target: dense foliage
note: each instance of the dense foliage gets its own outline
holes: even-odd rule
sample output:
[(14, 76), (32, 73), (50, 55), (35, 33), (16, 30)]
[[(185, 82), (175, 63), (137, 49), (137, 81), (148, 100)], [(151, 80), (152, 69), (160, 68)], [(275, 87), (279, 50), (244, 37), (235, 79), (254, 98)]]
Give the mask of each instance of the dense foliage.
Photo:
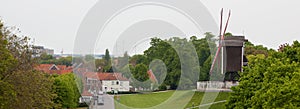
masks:
[(0, 87), (0, 109), (17, 108), (51, 108), (56, 107), (55, 103), (52, 101), (55, 97), (55, 95), (52, 91), (52, 85), (53, 81), (47, 77), (47, 75), (41, 72), (34, 70), (34, 66), (36, 61), (31, 57), (31, 52), (29, 42), (28, 43), (29, 37), (18, 37), (16, 34), (18, 33), (17, 29), (13, 28), (4, 27), (0, 21)]
[(265, 54), (257, 55), (248, 55), (249, 62), (249, 66), (245, 68), (241, 78), (238, 86), (232, 88), (233, 92), (231, 96), (226, 105), (227, 108), (295, 108), (300, 107), (300, 72), (300, 44), (297, 40), (291, 46), (287, 45), (282, 50), (278, 52), (274, 51), (270, 51), (267, 58)]
[(54, 82), (53, 87), (54, 92), (57, 94), (57, 97), (58, 98), (54, 99), (55, 103), (60, 104), (61, 107), (68, 108), (74, 108), (78, 106), (80, 94), (76, 84), (76, 79), (74, 74), (70, 73), (69, 74), (55, 75), (53, 75)]
[(264, 45), (255, 45), (249, 41), (247, 42), (245, 42), (245, 49), (244, 47), (245, 54), (246, 56), (251, 55), (264, 54), (262, 55), (268, 56), (268, 48), (263, 46)]
[[(78, 82), (78, 78), (77, 80), (72, 73), (63, 75), (58, 75), (52, 76), (43, 72), (34, 70), (34, 67), (38, 64), (37, 59), (32, 57), (31, 49), (31, 45), (29, 42), (29, 38), (24, 36), (17, 36), (18, 32), (17, 29), (13, 28), (4, 27), (0, 21), (0, 87), (0, 109), (33, 109), (37, 108), (40, 109), (55, 108), (72, 107), (76, 107), (78, 103), (79, 97), (79, 92), (77, 88), (76, 81)], [(56, 61), (66, 65), (70, 64), (70, 58), (65, 58)], [(40, 58), (43, 60), (55, 60), (52, 56), (44, 55)]]
[[(210, 48), (215, 48), (216, 46), (214, 36), (210, 33), (205, 33), (205, 37), (200, 39), (195, 36), (190, 37), (190, 39), (174, 37), (168, 39), (152, 38), (150, 43), (151, 47), (144, 51), (144, 54), (140, 54), (134, 55), (128, 59), (128, 55), (124, 54), (124, 57), (119, 57), (118, 59), (119, 61), (116, 71), (122, 72), (126, 77), (133, 77), (138, 80), (143, 81), (147, 79), (147, 71), (139, 72), (140, 66), (146, 66), (147, 70), (151, 69), (156, 77), (159, 86), (158, 88), (164, 89), (168, 86), (170, 86), (170, 89), (175, 89), (179, 88), (182, 89), (193, 88), (198, 80), (202, 81), (209, 80), (210, 58), (211, 53)], [(129, 66), (125, 63), (129, 61)]]
[(71, 56), (67, 57), (61, 57), (58, 59), (57, 59), (51, 55), (50, 55), (43, 53), (39, 58), (39, 63), (42, 64), (52, 64), (61, 65), (72, 66), (72, 58)]

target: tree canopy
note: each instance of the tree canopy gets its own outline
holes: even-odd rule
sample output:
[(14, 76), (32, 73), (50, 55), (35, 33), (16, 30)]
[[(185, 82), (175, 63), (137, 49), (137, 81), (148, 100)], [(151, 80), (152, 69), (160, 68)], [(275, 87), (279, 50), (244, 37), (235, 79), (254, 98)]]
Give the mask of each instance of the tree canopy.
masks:
[(300, 75), (300, 62), (299, 64), (300, 56), (300, 43), (296, 40), (293, 45), (284, 47), (283, 50), (278, 52), (274, 51), (269, 52), (267, 57), (264, 55), (249, 55), (249, 66), (244, 68), (245, 72), (241, 73), (240, 84), (237, 86), (232, 88), (233, 92), (227, 102), (226, 107), (229, 108), (295, 108), (300, 107), (300, 83), (299, 79)]
[(53, 108), (57, 105), (52, 101), (55, 97), (55, 95), (52, 91), (52, 85), (53, 81), (47, 77), (47, 75), (41, 72), (33, 70), (36, 64), (36, 60), (32, 58), (30, 49), (31, 45), (29, 43), (29, 38), (25, 36), (17, 36), (15, 32), (17, 29), (9, 27), (4, 27), (2, 22), (0, 20), (0, 87), (0, 108), (43, 108)]

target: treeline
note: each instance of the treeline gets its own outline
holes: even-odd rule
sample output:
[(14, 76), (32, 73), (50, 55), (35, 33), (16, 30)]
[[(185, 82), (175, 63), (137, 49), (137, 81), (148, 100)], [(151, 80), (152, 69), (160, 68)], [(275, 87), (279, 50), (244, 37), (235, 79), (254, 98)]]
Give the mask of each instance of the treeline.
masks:
[[(132, 79), (131, 85), (135, 87), (140, 87), (149, 88), (149, 79), (145, 69), (149, 70), (151, 69), (155, 75), (158, 81), (157, 86), (160, 90), (166, 89), (166, 85), (170, 89), (191, 89), (195, 88), (197, 81), (201, 81), (218, 80), (222, 81), (225, 75), (218, 73), (211, 76), (209, 72), (214, 55), (217, 48), (216, 42), (218, 41), (216, 37), (212, 33), (206, 32), (203, 38), (198, 38), (195, 36), (190, 37), (189, 39), (183, 38), (173, 37), (169, 39), (152, 38), (150, 44), (151, 45), (148, 49), (144, 51), (144, 54), (138, 54), (130, 57), (126, 51), (122, 57), (115, 57), (114, 60), (109, 60), (112, 58), (96, 59), (95, 64), (96, 68), (104, 68), (100, 71), (109, 71), (120, 72), (128, 78)], [(268, 55), (268, 49), (260, 45), (255, 45), (250, 42), (245, 42), (245, 55), (247, 56), (251, 54), (260, 54)], [(109, 58), (109, 53), (107, 49), (104, 56)], [(232, 36), (229, 32), (226, 36)], [(117, 63), (113, 61), (117, 59)], [(111, 62), (113, 64), (108, 64)]]
[(36, 58), (32, 58), (31, 47), (28, 37), (24, 36), (20, 37), (16, 35), (18, 33), (17, 29), (3, 26), (3, 24), (0, 20), (0, 87), (0, 109), (30, 109), (37, 108), (41, 109), (52, 108), (73, 108), (78, 106), (78, 102), (80, 95), (79, 91), (77, 88), (76, 82), (80, 78), (76, 78), (76, 76), (71, 73), (62, 75), (51, 75), (35, 70), (34, 68), (38, 63)]
[(54, 57), (52, 56), (54, 55), (49, 55), (45, 53), (43, 53), (39, 58), (39, 64), (52, 64), (61, 65), (72, 66), (72, 58), (71, 56), (65, 57), (61, 57), (57, 59)]
[[(152, 70), (158, 82), (157, 86), (161, 89), (166, 89), (166, 85), (170, 89), (190, 89), (195, 88), (197, 81), (205, 81), (210, 79), (209, 75), (209, 71), (211, 63), (211, 49), (216, 49), (216, 40), (215, 36), (210, 33), (205, 33), (203, 38), (199, 39), (195, 36), (193, 36), (188, 39), (175, 37), (168, 39), (152, 38), (150, 44), (151, 45), (148, 49), (144, 51), (144, 54), (134, 55), (130, 58), (126, 52), (123, 57), (118, 57), (118, 64), (112, 66), (115, 71), (121, 72), (128, 77), (132, 77), (140, 81), (138, 82), (133, 82), (133, 84), (142, 82), (148, 80), (147, 73), (142, 69)], [(149, 87), (148, 85), (143, 87)]]

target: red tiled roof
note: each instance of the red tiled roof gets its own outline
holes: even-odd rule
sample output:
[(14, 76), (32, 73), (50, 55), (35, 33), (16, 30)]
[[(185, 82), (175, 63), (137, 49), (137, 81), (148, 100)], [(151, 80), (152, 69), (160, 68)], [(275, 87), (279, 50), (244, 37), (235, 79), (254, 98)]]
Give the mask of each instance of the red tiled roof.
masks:
[(82, 96), (93, 96), (91, 93), (86, 90), (84, 90), (81, 95)]
[(124, 77), (123, 77), (122, 73), (106, 73), (100, 72), (102, 73), (94, 72), (85, 72), (83, 73), (84, 77), (96, 79), (103, 80), (117, 80), (124, 81), (128, 81), (128, 79)]
[(117, 80), (117, 78), (112, 74), (114, 73), (98, 73), (98, 76), (99, 80)]
[(97, 74), (97, 72), (85, 72), (83, 73), (84, 77), (95, 79), (98, 79)]
[(124, 81), (128, 81), (128, 79), (121, 74), (123, 73), (98, 73), (98, 76), (100, 80), (117, 80)]
[[(41, 64), (37, 66), (36, 65), (35, 69), (41, 71), (45, 72), (49, 74), (62, 74), (71, 73), (72, 71), (72, 67), (67, 67), (66, 65), (62, 65), (48, 64)], [(51, 70), (51, 67), (55, 67), (59, 69), (56, 70)]]

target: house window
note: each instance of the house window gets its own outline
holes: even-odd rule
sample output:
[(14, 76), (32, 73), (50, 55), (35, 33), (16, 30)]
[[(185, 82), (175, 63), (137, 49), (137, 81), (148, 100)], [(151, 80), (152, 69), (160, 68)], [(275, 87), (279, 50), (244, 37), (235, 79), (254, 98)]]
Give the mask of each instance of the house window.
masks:
[(114, 81), (112, 81), (112, 85), (114, 85)]
[(119, 81), (118, 82), (117, 80), (116, 85), (119, 85)]

